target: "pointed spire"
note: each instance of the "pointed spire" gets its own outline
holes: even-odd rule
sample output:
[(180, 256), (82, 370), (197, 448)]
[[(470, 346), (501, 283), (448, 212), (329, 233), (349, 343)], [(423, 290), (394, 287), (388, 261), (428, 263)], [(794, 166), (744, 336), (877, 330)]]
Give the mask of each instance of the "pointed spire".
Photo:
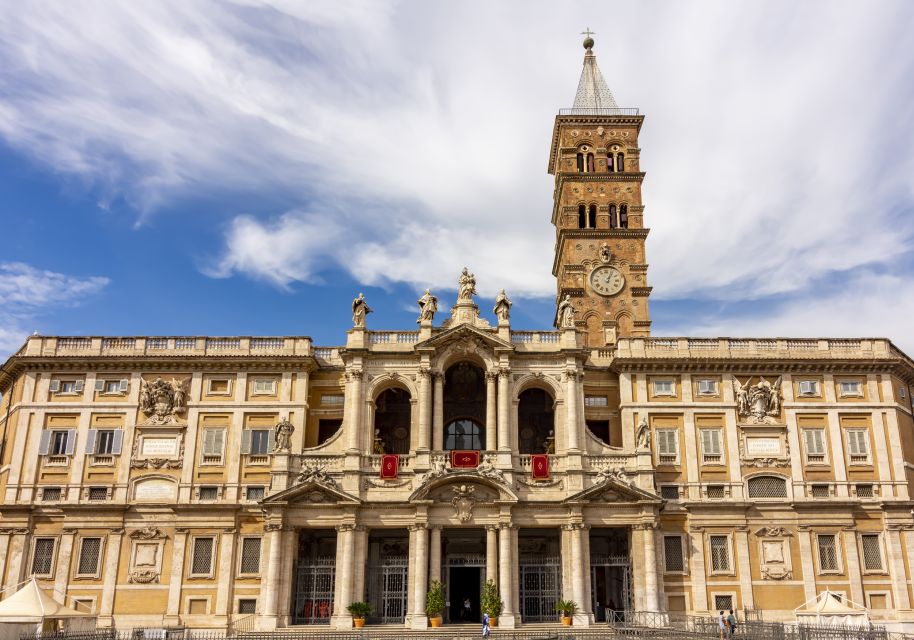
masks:
[(584, 59), (583, 68), (575, 98), (573, 109), (619, 109), (617, 104), (609, 88), (598, 67), (595, 56), (592, 50), (594, 44), (593, 33), (589, 29), (581, 34), (586, 36), (583, 45), (586, 51)]

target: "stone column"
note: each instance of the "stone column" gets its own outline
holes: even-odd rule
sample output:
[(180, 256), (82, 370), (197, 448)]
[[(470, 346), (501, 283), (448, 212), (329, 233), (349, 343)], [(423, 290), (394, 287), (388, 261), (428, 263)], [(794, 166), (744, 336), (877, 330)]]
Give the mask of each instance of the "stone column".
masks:
[(291, 595), (294, 578), (294, 573), (291, 569), (297, 556), (298, 531), (291, 527), (284, 527), (281, 535), (282, 545), (281, 556), (284, 560), (285, 569), (282, 573), (278, 589), (277, 620), (277, 626), (284, 627), (289, 626), (291, 609)]
[(509, 451), (511, 447), (510, 428), (510, 407), (509, 396), (510, 368), (504, 367), (498, 370), (497, 417), (498, 422), (497, 427), (497, 446), (499, 450), (505, 451)]
[(656, 549), (655, 538), (655, 525), (651, 523), (640, 524), (643, 537), (644, 568), (645, 574), (644, 578), (645, 590), (645, 610), (650, 611), (659, 611), (659, 605)]
[(278, 587), (282, 570), (282, 533), (283, 527), (281, 523), (275, 522), (266, 524), (264, 528), (266, 533), (264, 537), (268, 546), (268, 560), (265, 574), (261, 589), (263, 604), (260, 616), (257, 621), (257, 631), (270, 631), (275, 629), (277, 625), (278, 609)]
[(180, 602), (183, 580), (185, 558), (186, 554), (185, 549), (189, 531), (185, 528), (175, 528), (171, 562), (171, 573), (169, 579), (169, 589), (166, 615), (163, 622), (170, 626), (178, 625), (180, 619)]
[(578, 375), (576, 369), (567, 369), (564, 375), (566, 386), (565, 400), (566, 410), (566, 426), (567, 436), (566, 441), (568, 450), (573, 451), (579, 451), (578, 423), (577, 416), (578, 411), (577, 404), (578, 388), (577, 381)]
[(411, 555), (414, 566), (414, 577), (410, 623), (410, 629), (424, 629), (428, 627), (428, 621), (425, 612), (425, 605), (428, 583), (428, 533), (425, 524), (415, 524), (410, 526), (411, 536)]
[(513, 577), (516, 566), (510, 561), (513, 556), (512, 541), (512, 525), (504, 523), (500, 525), (498, 536), (499, 540), (499, 576), (498, 583), (500, 596), (504, 603), (503, 611), (499, 618), (499, 627), (514, 628), (514, 594)]
[(433, 432), (432, 437), (432, 450), (439, 451), (443, 450), (444, 422), (444, 373), (434, 373), (434, 382), (433, 413), (432, 428)]
[(428, 450), (430, 445), (429, 429), (431, 402), (430, 383), (431, 371), (426, 367), (420, 366), (419, 370), (418, 399), (418, 444), (417, 449), (422, 450)]
[(754, 603), (753, 584), (751, 572), (749, 544), (749, 536), (747, 528), (743, 527), (742, 529), (737, 528), (734, 534), (736, 546), (736, 556), (741, 592), (741, 600), (743, 608), (754, 609)]
[(215, 616), (227, 616), (231, 615), (233, 589), (235, 574), (234, 568), (235, 548), (237, 536), (236, 529), (230, 528), (224, 530), (219, 538), (218, 583), (219, 587), (216, 596)]
[[(12, 529), (0, 529), (0, 600), (2, 600), (4, 593), (3, 591), (7, 557), (11, 539)], [(14, 590), (10, 590), (9, 595), (15, 592)]]
[(564, 524), (565, 529), (570, 532), (571, 570), (571, 584), (572, 592), (571, 599), (578, 605), (579, 611), (583, 606), (586, 597), (583, 570), (583, 551), (582, 532), (583, 526), (579, 523)]
[(107, 627), (113, 626), (113, 608), (115, 592), (117, 583), (120, 553), (124, 533), (124, 529), (111, 529), (107, 539), (103, 579), (103, 587), (99, 609), (99, 620), (100, 626)]
[(352, 592), (355, 554), (354, 545), (354, 524), (342, 524), (337, 527), (337, 543), (338, 559), (334, 599), (334, 626), (339, 629), (352, 628), (352, 616), (348, 613), (347, 608), (352, 601)]
[(347, 441), (349, 450), (359, 450), (359, 435), (362, 429), (361, 420), (362, 395), (361, 384), (363, 372), (355, 369), (347, 372), (349, 381), (348, 390), (350, 397), (346, 398), (350, 415), (346, 419), (346, 423), (348, 430), (348, 437)]
[[(893, 602), (895, 609), (909, 610), (911, 604), (906, 582), (905, 571), (900, 533), (896, 524), (885, 531), (886, 540), (887, 562), (892, 580), (893, 590)], [(863, 605), (863, 601), (857, 603)]]
[(54, 591), (56, 597), (62, 598), (65, 603), (67, 599), (66, 595), (69, 581), (70, 569), (73, 552), (74, 540), (77, 529), (64, 528), (60, 538), (57, 556)]
[[(847, 561), (846, 571), (850, 585), (850, 600), (857, 604), (864, 605), (863, 601), (864, 597), (862, 583), (861, 570), (857, 542), (857, 532), (852, 528), (843, 530), (843, 542)], [(898, 601), (894, 600), (897, 606)], [(907, 593), (906, 587), (904, 592)]]
[(430, 526), (430, 550), (429, 583), (441, 580), (441, 539), (442, 527), (438, 525)]
[(497, 574), (498, 568), (498, 529), (496, 525), (486, 525), (486, 580), (491, 580), (497, 584), (500, 580)]
[(498, 374), (495, 372), (485, 372), (486, 390), (486, 438), (485, 449), (492, 452), (498, 448), (497, 437), (497, 386)]
[(807, 602), (816, 597), (816, 578), (813, 561), (811, 539), (812, 533), (807, 526), (798, 526), (797, 536), (799, 545), (804, 593), (804, 602)]
[(357, 525), (355, 528), (355, 570), (352, 601), (365, 601), (366, 593), (365, 587), (366, 569), (368, 561), (368, 530), (365, 526)]

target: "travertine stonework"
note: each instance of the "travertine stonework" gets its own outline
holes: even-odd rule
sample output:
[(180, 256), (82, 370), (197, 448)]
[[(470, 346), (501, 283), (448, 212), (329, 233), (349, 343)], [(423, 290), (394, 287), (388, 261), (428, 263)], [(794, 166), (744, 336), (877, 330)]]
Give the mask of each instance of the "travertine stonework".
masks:
[[(513, 331), (507, 293), (484, 303), (492, 323), (480, 317), (475, 275), (463, 270), (457, 304), (447, 312), (429, 290), (419, 299), (419, 330), (373, 331), (366, 300), (356, 298), (345, 347), (317, 347), (307, 337), (33, 337), (0, 368), (2, 440), (0, 447), (0, 579), (5, 589), (35, 573), (46, 588), (99, 613), (101, 625), (273, 628), (302, 624), (351, 627), (347, 604), (365, 599), (375, 608), (370, 621), (425, 629), (425, 596), (430, 581), (443, 580), (450, 605), (443, 617), (457, 621), (465, 597), (476, 620), (482, 580), (494, 580), (504, 601), (500, 627), (555, 620), (553, 605), (558, 597), (578, 602), (575, 625), (604, 621), (608, 609), (705, 613), (725, 608), (762, 609), (769, 619), (793, 619), (793, 609), (827, 588), (869, 608), (872, 617), (896, 628), (914, 627), (912, 608), (914, 427), (910, 397), (914, 363), (886, 339), (650, 338), (638, 137), (643, 117), (614, 105), (588, 43), (577, 103), (557, 117), (549, 168), (556, 177), (556, 331)], [(624, 171), (607, 171), (608, 153), (624, 154)], [(617, 216), (627, 206), (626, 227)]]

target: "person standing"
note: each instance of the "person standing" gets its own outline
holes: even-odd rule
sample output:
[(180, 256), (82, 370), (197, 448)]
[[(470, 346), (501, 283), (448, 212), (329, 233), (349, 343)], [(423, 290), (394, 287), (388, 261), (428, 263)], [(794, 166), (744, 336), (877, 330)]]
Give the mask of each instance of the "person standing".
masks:
[(472, 618), (472, 607), (470, 599), (467, 597), (465, 597), (463, 603), (463, 608), (462, 612), (461, 619), (466, 622), (470, 622)]
[(723, 609), (719, 613), (718, 624), (719, 622), (719, 640), (725, 640), (727, 633), (727, 625)]
[(485, 638), (489, 637), (490, 633), (490, 619), (488, 613), (484, 613), (482, 620), (482, 637)]
[(727, 618), (727, 622), (729, 634), (729, 638), (733, 638), (735, 634), (737, 625), (737, 621), (733, 610), (730, 610)]

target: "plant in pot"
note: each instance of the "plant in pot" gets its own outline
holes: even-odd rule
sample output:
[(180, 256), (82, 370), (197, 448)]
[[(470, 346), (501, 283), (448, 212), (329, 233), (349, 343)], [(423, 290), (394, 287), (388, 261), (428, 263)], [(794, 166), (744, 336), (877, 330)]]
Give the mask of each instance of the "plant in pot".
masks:
[(371, 605), (365, 602), (354, 602), (347, 606), (347, 611), (352, 615), (354, 627), (357, 628), (361, 628), (364, 626), (366, 617), (371, 613)]
[(445, 603), (443, 593), (443, 586), (440, 581), (436, 580), (431, 582), (427, 593), (426, 608), (426, 614), (432, 627), (440, 627), (442, 619), (441, 615), (445, 607)]
[(577, 611), (577, 605), (574, 601), (568, 600), (558, 600), (555, 605), (555, 609), (561, 616), (561, 623), (566, 626), (571, 626), (573, 618), (573, 614)]
[(498, 618), (503, 608), (503, 602), (499, 596), (498, 590), (496, 585), (493, 580), (489, 580), (484, 584), (481, 596), (481, 611), (489, 616), (489, 623), (491, 627), (496, 627)]

